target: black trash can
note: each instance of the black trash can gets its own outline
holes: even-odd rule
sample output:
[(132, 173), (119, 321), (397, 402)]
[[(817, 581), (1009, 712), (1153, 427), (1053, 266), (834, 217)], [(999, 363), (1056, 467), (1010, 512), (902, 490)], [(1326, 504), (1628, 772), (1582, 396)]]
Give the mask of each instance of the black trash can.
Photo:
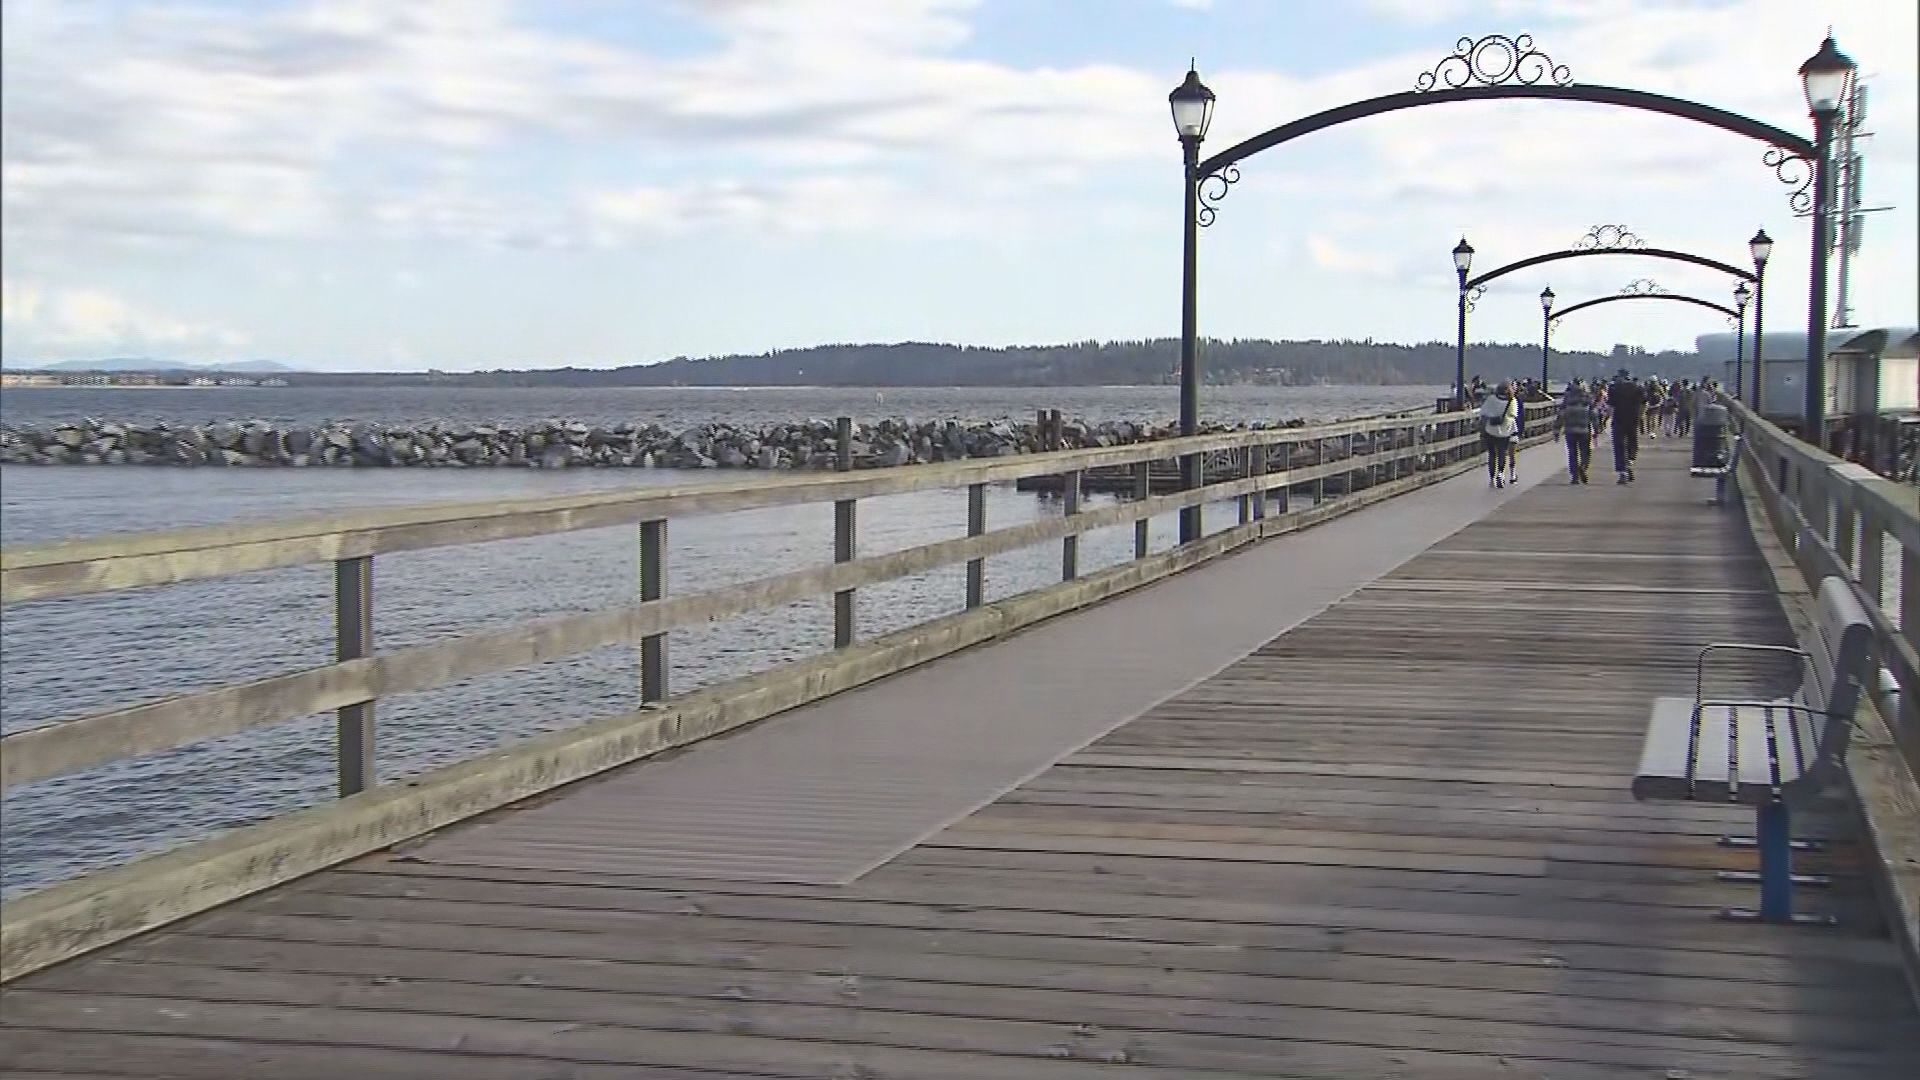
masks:
[(1726, 469), (1729, 452), (1729, 411), (1722, 405), (1716, 403), (1703, 406), (1696, 417), (1692, 446), (1692, 469), (1702, 471), (1717, 471)]

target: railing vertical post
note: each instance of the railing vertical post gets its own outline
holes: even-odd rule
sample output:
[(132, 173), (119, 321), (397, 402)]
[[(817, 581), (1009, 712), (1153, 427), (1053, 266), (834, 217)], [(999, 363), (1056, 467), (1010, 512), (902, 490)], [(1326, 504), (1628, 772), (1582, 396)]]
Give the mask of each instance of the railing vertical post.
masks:
[(1290, 497), (1293, 483), (1291, 478), (1293, 442), (1284, 442), (1278, 445), (1281, 456), (1280, 470), (1288, 475), (1288, 482), (1276, 489), (1278, 502), (1276, 514), (1283, 516), (1291, 512)]
[[(834, 536), (834, 562), (841, 563), (853, 561), (856, 548), (856, 499), (843, 499), (835, 501)], [(851, 646), (855, 636), (855, 589), (836, 591), (834, 598), (834, 640), (836, 648)], [(851, 448), (852, 438), (852, 420), (848, 417), (838, 417), (836, 423), (837, 469), (845, 473), (853, 469)]]
[(1885, 609), (1884, 570), (1885, 552), (1883, 531), (1880, 523), (1871, 512), (1863, 510), (1858, 516), (1860, 539), (1858, 565), (1858, 578), (1863, 589), (1877, 608)]
[[(1070, 470), (1062, 474), (1063, 515), (1070, 518), (1080, 513), (1082, 474), (1080, 470)], [(1071, 581), (1078, 577), (1078, 534), (1069, 534), (1062, 539), (1062, 581)]]
[(1855, 559), (1856, 552), (1855, 531), (1858, 521), (1854, 506), (1851, 487), (1844, 479), (1832, 478), (1835, 482), (1831, 485), (1837, 497), (1833, 501), (1833, 546), (1841, 564), (1857, 581), (1860, 577), (1860, 571)]
[(1808, 464), (1799, 467), (1797, 483), (1799, 500), (1802, 512), (1817, 536), (1831, 545), (1834, 541), (1831, 497), (1826, 467)]
[[(968, 488), (968, 537), (982, 536), (986, 530), (986, 485), (982, 483), (973, 483)], [(979, 607), (984, 603), (985, 558), (977, 558), (968, 561), (966, 568), (966, 607), (970, 609)]]
[(1910, 646), (1920, 651), (1920, 550), (1908, 547), (1902, 543), (1899, 580), (1900, 600), (1900, 629)]
[(1051, 449), (1049, 434), (1048, 413), (1045, 408), (1036, 409), (1036, 423), (1035, 428), (1036, 452), (1045, 452)]
[[(652, 519), (640, 523), (639, 585), (641, 602), (662, 600), (665, 596), (667, 580), (666, 565), (667, 519)], [(657, 633), (642, 637), (640, 650), (641, 678), (641, 699), (643, 703), (664, 701), (668, 693), (666, 633)]]
[(1313, 498), (1313, 504), (1315, 509), (1325, 502), (1325, 479), (1324, 466), (1328, 464), (1330, 455), (1327, 448), (1328, 440), (1323, 437), (1316, 437), (1315, 441), (1316, 453), (1316, 462), (1315, 466), (1317, 474), (1314, 481)]
[(1357, 432), (1349, 432), (1346, 437), (1345, 458), (1347, 466), (1343, 473), (1344, 479), (1343, 495), (1350, 496), (1354, 494), (1356, 489), (1356, 478), (1358, 470), (1354, 469), (1354, 460), (1356, 456), (1357, 440)]
[[(1136, 500), (1143, 501), (1151, 497), (1151, 460), (1142, 459), (1134, 464), (1133, 477), (1133, 493)], [(1139, 559), (1145, 558), (1149, 549), (1150, 519), (1143, 517), (1134, 522), (1134, 558)]]
[[(1246, 493), (1236, 497), (1237, 523), (1243, 526), (1249, 524), (1252, 519), (1252, 493)], [(1241, 448), (1246, 455), (1242, 460), (1239, 472), (1241, 479), (1252, 477), (1251, 462), (1251, 448)]]
[[(371, 555), (337, 559), (335, 564), (336, 606), (336, 661), (360, 660), (371, 655), (373, 646), (372, 579), (373, 559)], [(342, 799), (361, 792), (376, 782), (375, 701), (364, 701), (337, 708), (337, 791)]]
[[(1268, 473), (1268, 445), (1258, 444), (1249, 448), (1249, 467), (1251, 474), (1256, 477), (1265, 477)], [(1265, 520), (1269, 491), (1264, 482), (1248, 497), (1251, 501), (1252, 516), (1254, 520)]]
[(1049, 410), (1049, 434), (1050, 438), (1047, 449), (1051, 451), (1064, 449), (1064, 431), (1062, 415), (1059, 409), (1055, 408)]

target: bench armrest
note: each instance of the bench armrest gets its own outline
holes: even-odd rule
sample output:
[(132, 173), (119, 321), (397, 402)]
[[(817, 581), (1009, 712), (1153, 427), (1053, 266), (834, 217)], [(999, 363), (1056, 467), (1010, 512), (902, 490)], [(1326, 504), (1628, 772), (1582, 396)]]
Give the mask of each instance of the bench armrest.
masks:
[[(1700, 649), (1696, 662), (1696, 684), (1694, 698), (1697, 707), (1703, 700), (1705, 667), (1709, 655), (1718, 652), (1741, 652), (1797, 655), (1802, 661), (1802, 677), (1804, 681), (1807, 670), (1812, 664), (1812, 657), (1806, 650), (1791, 646), (1739, 643), (1711, 643)], [(1753, 702), (1738, 702), (1742, 704), (1753, 704)]]

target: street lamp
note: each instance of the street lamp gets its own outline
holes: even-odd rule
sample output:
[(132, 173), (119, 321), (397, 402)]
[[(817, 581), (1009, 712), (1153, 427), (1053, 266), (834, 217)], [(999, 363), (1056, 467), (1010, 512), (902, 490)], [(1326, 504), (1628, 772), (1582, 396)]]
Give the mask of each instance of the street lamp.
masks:
[(1549, 355), (1549, 341), (1551, 314), (1556, 296), (1549, 285), (1539, 294), (1543, 315), (1543, 327), (1540, 386), (1542, 393), (1548, 393)]
[(1453, 263), (1458, 276), (1455, 411), (1464, 410), (1466, 394), (1466, 369), (1465, 352), (1467, 300), (1468, 296), (1467, 283), (1474, 250), (1463, 236), (1452, 252)]
[(1815, 124), (1814, 199), (1812, 209), (1812, 246), (1809, 291), (1805, 425), (1804, 438), (1824, 448), (1826, 402), (1824, 361), (1827, 308), (1827, 266), (1830, 254), (1830, 204), (1832, 188), (1832, 139), (1843, 96), (1858, 66), (1838, 49), (1830, 34), (1800, 69), (1807, 105)]
[(1754, 300), (1755, 320), (1753, 363), (1754, 373), (1753, 392), (1750, 400), (1753, 411), (1759, 415), (1764, 415), (1764, 355), (1763, 348), (1764, 274), (1774, 243), (1762, 228), (1750, 239), (1749, 248), (1755, 270)]
[(1743, 280), (1736, 285), (1733, 294), (1735, 303), (1737, 335), (1736, 340), (1736, 365), (1734, 385), (1734, 395), (1736, 399), (1741, 396), (1744, 383), (1744, 345), (1745, 311), (1753, 294), (1747, 283)]
[[(1195, 436), (1198, 424), (1197, 321), (1197, 241), (1198, 227), (1199, 149), (1208, 129), (1215, 104), (1215, 94), (1203, 84), (1192, 64), (1183, 82), (1168, 95), (1172, 117), (1184, 156), (1185, 189), (1184, 208), (1184, 250), (1182, 311), (1180, 435)], [(1200, 506), (1184, 506), (1180, 513), (1179, 536), (1182, 544), (1199, 540), (1202, 530)], [(1201, 458), (1194, 453), (1181, 457), (1181, 489), (1190, 491), (1200, 486)]]

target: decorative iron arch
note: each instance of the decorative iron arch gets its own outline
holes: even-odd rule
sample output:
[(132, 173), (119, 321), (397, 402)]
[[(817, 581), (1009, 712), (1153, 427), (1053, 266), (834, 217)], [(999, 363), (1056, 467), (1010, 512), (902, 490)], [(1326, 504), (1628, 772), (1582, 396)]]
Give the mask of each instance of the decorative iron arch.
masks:
[(1510, 273), (1559, 260), (1604, 255), (1628, 255), (1649, 257), (1687, 263), (1717, 270), (1750, 283), (1758, 282), (1757, 273), (1712, 258), (1664, 248), (1640, 247), (1636, 248), (1607, 248), (1555, 251), (1532, 256), (1509, 263), (1468, 279), (1467, 285), (1469, 289), (1483, 288), (1489, 283)]
[(1636, 300), (1656, 300), (1680, 302), (1714, 310), (1736, 320), (1741, 316), (1734, 308), (1701, 298), (1688, 295), (1665, 292), (1628, 292), (1590, 299), (1569, 306), (1555, 313), (1552, 320), (1555, 326), (1564, 318), (1582, 310), (1613, 302)]
[(1339, 105), (1277, 126), (1199, 161), (1192, 177), (1202, 187), (1198, 224), (1210, 225), (1217, 215), (1216, 204), (1239, 179), (1238, 164), (1257, 154), (1312, 133), (1360, 119), (1427, 105), (1506, 100), (1539, 100), (1581, 102), (1613, 106), (1666, 115), (1722, 129), (1768, 145), (1761, 159), (1783, 182), (1794, 186), (1788, 202), (1795, 211), (1811, 209), (1816, 145), (1807, 138), (1747, 116), (1683, 98), (1620, 87), (1573, 83), (1570, 71), (1535, 49), (1531, 35), (1521, 34), (1511, 38), (1500, 35), (1458, 39), (1454, 52), (1416, 80), (1416, 89)]

